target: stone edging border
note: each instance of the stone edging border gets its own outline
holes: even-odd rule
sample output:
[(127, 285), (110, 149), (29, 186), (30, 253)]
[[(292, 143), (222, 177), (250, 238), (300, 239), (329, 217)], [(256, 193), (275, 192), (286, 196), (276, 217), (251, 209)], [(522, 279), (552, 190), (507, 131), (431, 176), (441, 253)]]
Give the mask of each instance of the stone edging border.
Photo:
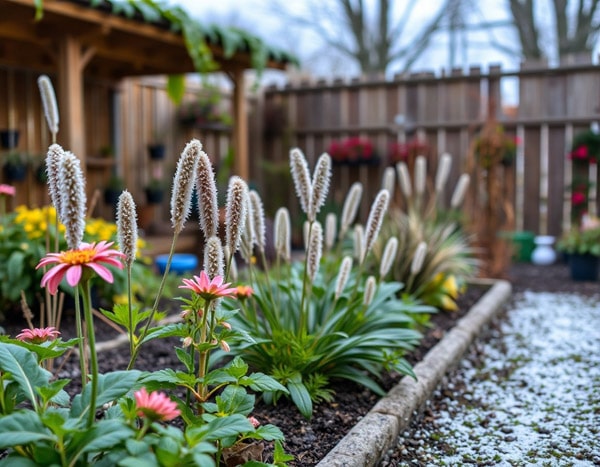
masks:
[(395, 443), (399, 433), (408, 426), (412, 415), (430, 396), (448, 370), (460, 361), (464, 353), (486, 324), (495, 316), (510, 297), (512, 292), (511, 284), (503, 280), (489, 280), (483, 279), (472, 281), (472, 285), (491, 286), (479, 301), (472, 306), (468, 312), (426, 355), (414, 368), (417, 381), (407, 376), (401, 379), (349, 432), (317, 465), (317, 467), (359, 467), (374, 466)]

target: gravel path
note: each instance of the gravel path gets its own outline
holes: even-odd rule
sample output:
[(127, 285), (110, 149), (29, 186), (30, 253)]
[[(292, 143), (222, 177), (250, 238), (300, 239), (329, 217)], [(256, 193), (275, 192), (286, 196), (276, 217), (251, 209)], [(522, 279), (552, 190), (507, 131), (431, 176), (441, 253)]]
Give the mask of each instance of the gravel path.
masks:
[(419, 419), (399, 438), (397, 449), (382, 461), (381, 466), (501, 465), (512, 466), (536, 465), (543, 466), (600, 466), (600, 314), (599, 297), (570, 294), (526, 291), (516, 295), (506, 316), (488, 334), (469, 350), (469, 354), (436, 392)]

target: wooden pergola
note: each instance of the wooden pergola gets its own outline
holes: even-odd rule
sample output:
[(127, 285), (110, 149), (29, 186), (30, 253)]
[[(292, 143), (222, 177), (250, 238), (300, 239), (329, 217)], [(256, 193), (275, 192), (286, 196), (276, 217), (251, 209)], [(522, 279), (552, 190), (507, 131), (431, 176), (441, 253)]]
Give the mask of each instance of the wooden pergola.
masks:
[[(56, 91), (61, 115), (61, 143), (85, 161), (83, 77), (87, 74), (116, 81), (122, 78), (145, 75), (166, 75), (196, 72), (181, 33), (172, 31), (167, 21), (148, 23), (141, 16), (130, 18), (115, 14), (105, 8), (92, 8), (86, 0), (45, 0), (43, 4), (43, 19), (35, 21), (35, 6), (33, 0), (0, 0), (0, 64), (37, 70), (47, 73), (57, 73)], [(236, 173), (245, 178), (249, 176), (248, 143), (244, 74), (245, 70), (252, 68), (251, 56), (246, 47), (226, 55), (222, 44), (207, 42), (219, 70), (227, 74), (233, 82), (234, 144)], [(266, 67), (284, 70), (289, 62), (269, 58)]]

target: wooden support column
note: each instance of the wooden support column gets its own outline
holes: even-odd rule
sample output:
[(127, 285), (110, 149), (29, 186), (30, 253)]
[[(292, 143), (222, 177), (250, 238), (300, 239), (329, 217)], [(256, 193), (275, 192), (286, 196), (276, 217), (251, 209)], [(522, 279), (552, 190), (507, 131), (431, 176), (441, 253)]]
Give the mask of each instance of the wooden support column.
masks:
[(235, 174), (243, 178), (244, 180), (249, 181), (250, 171), (248, 148), (248, 136), (247, 105), (245, 91), (244, 68), (237, 68), (234, 72), (230, 73), (230, 77), (233, 81), (234, 86), (233, 95), (234, 129), (233, 141), (234, 149), (234, 168)]
[(85, 170), (86, 149), (85, 137), (83, 77), (83, 70), (95, 52), (93, 49), (84, 50), (78, 39), (68, 35), (60, 39), (58, 54), (58, 96), (60, 120), (58, 139), (64, 149), (72, 152), (82, 161), (82, 170)]

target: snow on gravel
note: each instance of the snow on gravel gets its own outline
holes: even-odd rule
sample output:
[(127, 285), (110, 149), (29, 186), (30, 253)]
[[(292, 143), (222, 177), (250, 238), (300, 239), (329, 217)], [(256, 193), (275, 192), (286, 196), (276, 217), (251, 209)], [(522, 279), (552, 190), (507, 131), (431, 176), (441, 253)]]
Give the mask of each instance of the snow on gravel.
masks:
[(404, 433), (398, 442), (398, 449), (402, 454), (398, 463), (385, 462), (381, 465), (426, 465), (430, 466), (475, 464), (479, 465), (600, 466), (600, 299), (567, 294), (525, 292), (517, 296), (501, 327), (501, 333), (479, 345), (479, 358), (470, 357), (464, 360), (455, 375), (450, 377), (445, 387), (437, 391), (438, 399), (430, 403), (432, 416), (426, 417), (418, 423), (413, 431)]

